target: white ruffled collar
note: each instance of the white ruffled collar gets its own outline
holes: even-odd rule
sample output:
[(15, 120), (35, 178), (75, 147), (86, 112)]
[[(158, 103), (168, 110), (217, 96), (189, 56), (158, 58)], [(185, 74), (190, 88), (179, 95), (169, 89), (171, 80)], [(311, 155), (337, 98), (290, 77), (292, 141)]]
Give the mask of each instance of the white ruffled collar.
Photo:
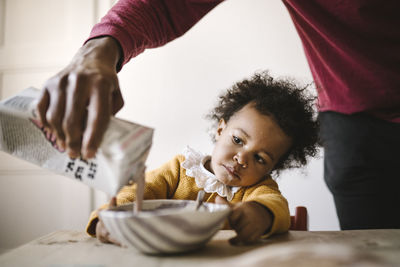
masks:
[(207, 161), (210, 160), (211, 156), (204, 155), (200, 152), (196, 151), (188, 146), (184, 149), (183, 154), (185, 158), (184, 162), (182, 162), (181, 166), (186, 169), (186, 174), (189, 176), (194, 178), (197, 186), (204, 189), (205, 192), (210, 193), (216, 193), (222, 197), (226, 197), (228, 201), (231, 201), (234, 195), (241, 187), (235, 187), (229, 186), (223, 183), (216, 179), (215, 175), (208, 171), (204, 166)]

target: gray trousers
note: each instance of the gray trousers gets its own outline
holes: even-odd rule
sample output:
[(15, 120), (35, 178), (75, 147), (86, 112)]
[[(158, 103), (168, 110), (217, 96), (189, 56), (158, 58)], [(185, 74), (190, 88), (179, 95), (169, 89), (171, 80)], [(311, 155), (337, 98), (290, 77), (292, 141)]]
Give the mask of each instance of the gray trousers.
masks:
[(324, 149), (324, 179), (334, 198), (341, 229), (367, 229), (400, 228), (400, 123), (393, 123), (377, 119), (364, 114), (346, 115), (333, 112), (320, 112), (319, 117), (321, 131), (320, 136)]

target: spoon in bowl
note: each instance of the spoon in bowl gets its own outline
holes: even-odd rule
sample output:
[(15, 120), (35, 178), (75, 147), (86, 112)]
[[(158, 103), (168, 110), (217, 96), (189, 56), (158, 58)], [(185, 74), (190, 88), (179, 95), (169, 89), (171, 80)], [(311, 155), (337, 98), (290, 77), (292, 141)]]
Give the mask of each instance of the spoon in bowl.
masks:
[(204, 190), (200, 190), (197, 195), (196, 202), (196, 208), (195, 210), (197, 211), (203, 203), (204, 197), (205, 195), (205, 191)]

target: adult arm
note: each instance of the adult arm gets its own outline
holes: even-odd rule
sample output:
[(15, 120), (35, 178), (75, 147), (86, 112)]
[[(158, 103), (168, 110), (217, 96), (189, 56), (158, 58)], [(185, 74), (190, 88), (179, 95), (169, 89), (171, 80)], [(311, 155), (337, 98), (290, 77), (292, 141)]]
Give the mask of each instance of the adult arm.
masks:
[(123, 107), (123, 100), (118, 83), (117, 71), (132, 58), (147, 49), (160, 46), (182, 35), (222, 0), (120, 0), (92, 30), (89, 40), (78, 51), (68, 66), (46, 82), (37, 106), (38, 115), (41, 122), (49, 131), (57, 136), (58, 147), (66, 149), (69, 156), (75, 158), (81, 155), (85, 158), (90, 158), (94, 156), (99, 146), (111, 116)]

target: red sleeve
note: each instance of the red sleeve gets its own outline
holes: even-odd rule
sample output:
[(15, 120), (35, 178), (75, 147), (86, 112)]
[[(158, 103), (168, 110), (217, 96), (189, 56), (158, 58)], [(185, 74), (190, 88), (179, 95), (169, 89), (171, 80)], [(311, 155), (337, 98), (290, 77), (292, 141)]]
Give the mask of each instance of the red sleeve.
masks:
[(127, 63), (129, 60), (142, 52), (147, 48), (152, 48), (161, 46), (174, 39), (182, 35), (187, 31), (206, 14), (223, 0), (119, 0), (100, 22), (94, 26), (90, 34), (89, 39), (102, 36), (111, 36), (117, 40), (121, 46), (123, 54), (122, 65)]

